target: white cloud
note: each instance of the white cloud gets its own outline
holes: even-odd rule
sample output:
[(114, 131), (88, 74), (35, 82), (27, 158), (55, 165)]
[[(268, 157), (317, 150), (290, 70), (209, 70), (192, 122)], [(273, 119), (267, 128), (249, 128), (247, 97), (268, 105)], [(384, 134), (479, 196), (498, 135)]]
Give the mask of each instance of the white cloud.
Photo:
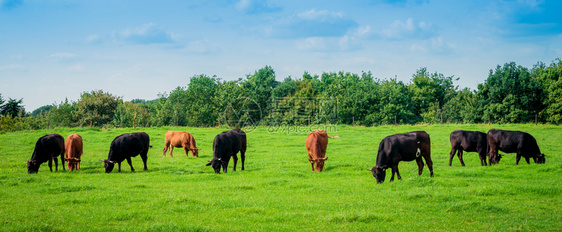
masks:
[(136, 28), (130, 29), (126, 29), (122, 31), (117, 33), (116, 36), (117, 37), (131, 43), (140, 44), (153, 44), (170, 43), (174, 43), (178, 36), (172, 33), (163, 30), (153, 23), (148, 23)]
[(349, 30), (358, 26), (356, 22), (347, 16), (342, 12), (336, 12), (332, 11), (311, 9), (298, 14), (285, 17), (279, 20), (271, 26), (265, 29), (267, 35), (283, 38), (298, 38), (321, 37), (338, 37), (343, 36), (348, 33)]
[(436, 34), (433, 29), (432, 24), (427, 22), (419, 22), (409, 17), (405, 22), (398, 20), (395, 21), (391, 24), (387, 28), (380, 30), (378, 34), (384, 38), (391, 39), (423, 38), (424, 39), (432, 37)]
[(64, 52), (60, 52), (62, 53), (55, 53), (50, 55), (49, 58), (56, 60), (60, 62), (65, 62), (63, 63), (71, 62), (75, 61), (80, 59), (80, 58), (77, 54)]

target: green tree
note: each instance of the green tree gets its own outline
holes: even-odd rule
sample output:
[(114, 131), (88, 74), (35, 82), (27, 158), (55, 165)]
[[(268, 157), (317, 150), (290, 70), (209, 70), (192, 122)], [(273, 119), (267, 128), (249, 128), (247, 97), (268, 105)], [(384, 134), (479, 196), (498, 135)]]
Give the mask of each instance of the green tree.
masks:
[(97, 127), (101, 127), (111, 123), (114, 117), (114, 113), (118, 106), (122, 98), (114, 96), (109, 93), (106, 93), (101, 90), (96, 90), (98, 91), (85, 92), (82, 94), (80, 100), (76, 104), (76, 111), (77, 121), (79, 126), (89, 126), (90, 124)]
[(473, 123), (478, 122), (482, 119), (476, 113), (476, 100), (475, 93), (468, 88), (466, 88), (456, 93), (449, 101), (447, 101), (443, 107), (443, 113), (444, 121), (450, 123)]
[(38, 108), (33, 111), (32, 110), (31, 116), (36, 117), (43, 115), (47, 113), (52, 109), (55, 107), (52, 105), (46, 105)]
[(482, 121), (487, 121), (489, 116), (494, 122), (505, 123), (516, 123), (529, 122), (534, 120), (535, 115), (542, 111), (545, 108), (542, 102), (543, 90), (542, 84), (538, 81), (536, 77), (533, 77), (527, 68), (515, 64), (515, 62), (507, 63), (502, 67), (498, 65), (495, 71), (490, 69), (490, 73), (485, 83), (478, 85), (477, 100)]
[(23, 99), (18, 100), (10, 98), (9, 98), (8, 102), (1, 106), (0, 109), (0, 115), (7, 116), (12, 118), (25, 116), (25, 110), (23, 106), (22, 105)]
[(48, 111), (46, 115), (51, 125), (54, 126), (69, 127), (77, 125), (76, 108), (76, 103), (72, 103), (65, 99), (65, 101), (57, 105), (53, 103), (51, 110)]
[(145, 127), (150, 125), (150, 116), (148, 111), (148, 107), (147, 107), (140, 103), (124, 102), (118, 106), (115, 112), (113, 120), (113, 124), (117, 127), (134, 127), (136, 126)]
[(430, 74), (426, 68), (420, 68), (413, 76), (411, 85), (409, 86), (412, 94), (412, 100), (415, 105), (415, 114), (423, 119), (424, 122), (431, 123), (436, 123), (440, 120), (442, 109), (446, 102), (450, 100), (454, 95), (457, 88), (453, 84), (453, 76), (445, 77), (443, 74), (437, 73)]
[[(188, 125), (193, 126), (211, 126), (216, 124), (219, 116), (219, 110), (215, 101), (214, 97), (218, 88), (219, 79), (215, 76), (211, 77), (204, 75), (201, 75), (192, 77), (186, 91), (185, 103), (186, 107), (185, 108), (175, 108), (179, 113), (182, 109), (186, 114)], [(173, 101), (176, 102), (181, 103), (181, 100), (178, 95), (178, 99)], [(231, 99), (220, 99), (220, 101), (228, 101)], [(181, 107), (182, 104), (178, 104), (175, 107)]]
[(279, 83), (275, 79), (275, 72), (270, 66), (266, 66), (258, 70), (251, 75), (247, 75), (247, 80), (241, 83), (241, 85), (247, 95), (254, 104), (247, 105), (247, 111), (249, 119), (260, 122), (264, 116), (265, 117), (267, 111), (269, 111), (268, 107), (271, 100), (273, 90), (277, 87)]
[(544, 87), (545, 95), (543, 103), (546, 106), (542, 112), (541, 110), (541, 115), (545, 118), (547, 122), (558, 124), (562, 123), (562, 59), (558, 58), (548, 67), (540, 67), (538, 75), (540, 80)]
[(395, 116), (398, 123), (402, 124), (406, 123), (410, 124), (416, 122), (420, 119), (414, 114), (414, 105), (409, 87), (405, 85), (402, 81), (398, 81), (394, 78), (389, 80), (383, 80), (378, 87), (380, 87), (379, 91), (380, 101), (376, 108), (366, 117), (365, 122), (366, 125), (375, 125), (394, 124), (395, 120)]

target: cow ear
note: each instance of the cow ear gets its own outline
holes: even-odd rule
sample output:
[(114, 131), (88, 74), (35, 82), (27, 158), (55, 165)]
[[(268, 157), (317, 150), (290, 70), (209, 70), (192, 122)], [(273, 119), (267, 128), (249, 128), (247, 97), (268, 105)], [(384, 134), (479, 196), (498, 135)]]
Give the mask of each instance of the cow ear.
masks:
[(210, 162), (205, 165), (208, 166), (212, 165), (212, 162)]

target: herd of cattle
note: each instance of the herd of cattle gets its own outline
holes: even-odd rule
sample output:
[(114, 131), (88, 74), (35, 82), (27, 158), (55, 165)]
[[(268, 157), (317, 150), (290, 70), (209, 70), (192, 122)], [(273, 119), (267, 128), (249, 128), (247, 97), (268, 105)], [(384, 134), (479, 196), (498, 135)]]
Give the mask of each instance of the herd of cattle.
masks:
[[(450, 136), (451, 148), (449, 166), (451, 166), (453, 157), (457, 154), (462, 166), (465, 166), (463, 159), (463, 151), (478, 153), (482, 166), (487, 165), (486, 157), (490, 165), (499, 163), (502, 156), (497, 152), (516, 153), (516, 165), (523, 156), (528, 164), (531, 157), (538, 164), (545, 163), (545, 155), (541, 153), (534, 137), (526, 132), (491, 129), (487, 133), (458, 130), (452, 132)], [(431, 149), (430, 136), (424, 131), (416, 131), (407, 133), (396, 134), (385, 137), (379, 144), (376, 165), (370, 169), (378, 184), (384, 182), (387, 168), (392, 168), (391, 182), (396, 174), (400, 180), (401, 178), (398, 168), (399, 161), (411, 161), (416, 160), (418, 167), (418, 175), (421, 175), (424, 165), (422, 158), (426, 161), (431, 176), (433, 177), (433, 163), (431, 159)], [(63, 169), (66, 160), (69, 171), (79, 170), (83, 151), (83, 144), (82, 137), (77, 134), (70, 134), (65, 140), (60, 134), (50, 134), (39, 138), (31, 158), (27, 163), (28, 173), (37, 173), (41, 164), (47, 161), (51, 172), (53, 159), (55, 163), (55, 170), (58, 171), (58, 157), (60, 154)], [(151, 148), (149, 135), (144, 132), (121, 134), (111, 142), (108, 158), (103, 160), (106, 173), (110, 173), (117, 162), (119, 173), (121, 170), (121, 162), (126, 159), (133, 172), (131, 157), (135, 157), (140, 154), (144, 165), (144, 170), (147, 170), (147, 155), (149, 148)], [(222, 132), (216, 136), (213, 142), (213, 157), (205, 166), (211, 166), (217, 174), (222, 169), (225, 174), (231, 157), (233, 160), (235, 172), (238, 158), (236, 153), (240, 152), (242, 165), (241, 169), (244, 170), (245, 155), (247, 144), (245, 132), (240, 129), (236, 129)], [(313, 130), (307, 137), (305, 144), (312, 170), (320, 172), (324, 169), (324, 164), (328, 158), (326, 154), (328, 139), (337, 137), (329, 137), (324, 129)], [(174, 147), (182, 147), (187, 155), (190, 151), (192, 156), (198, 157), (198, 149), (194, 138), (189, 132), (167, 131), (165, 135), (164, 158), (168, 150), (171, 157)]]

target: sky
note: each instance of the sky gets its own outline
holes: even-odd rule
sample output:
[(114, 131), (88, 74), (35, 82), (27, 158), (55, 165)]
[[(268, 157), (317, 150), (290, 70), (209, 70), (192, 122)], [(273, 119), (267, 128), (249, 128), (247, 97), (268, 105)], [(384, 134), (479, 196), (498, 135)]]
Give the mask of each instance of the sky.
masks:
[(531, 69), (538, 61), (548, 65), (562, 55), (562, 0), (348, 0), (344, 1), (306, 0), (177, 0), (173, 1), (123, 0), (0, 0), (0, 93), (3, 99), (23, 99), (23, 105), (28, 112), (45, 105), (59, 104), (66, 100), (77, 101), (84, 92), (102, 90), (127, 101), (134, 99), (152, 100), (179, 87), (186, 87), (191, 77), (203, 74), (229, 81), (243, 78), (268, 65), (274, 69), (278, 82), (288, 77), (299, 78), (306, 72), (313, 75), (320, 75), (325, 72), (347, 72), (359, 74), (370, 71), (375, 78), (386, 79), (395, 78), (409, 84), (414, 73), (421, 68), (459, 79), (453, 84), (475, 90), (478, 84), (484, 83), (492, 69), (509, 61)]

